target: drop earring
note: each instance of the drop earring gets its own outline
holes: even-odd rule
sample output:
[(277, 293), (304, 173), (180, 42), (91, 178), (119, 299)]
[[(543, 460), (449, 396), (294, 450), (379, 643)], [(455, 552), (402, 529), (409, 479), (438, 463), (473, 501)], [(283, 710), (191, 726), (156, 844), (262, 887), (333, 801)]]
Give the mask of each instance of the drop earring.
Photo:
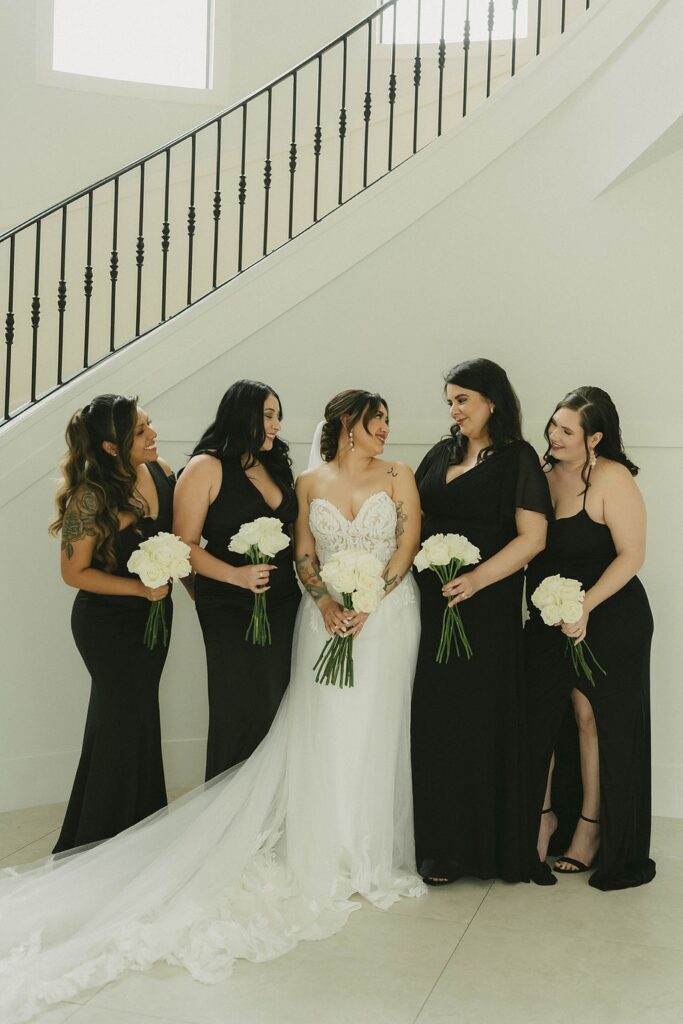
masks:
[(592, 470), (596, 466), (597, 462), (597, 457), (595, 453), (595, 448), (590, 448), (589, 465)]
[(353, 437), (353, 433), (350, 429), (348, 433), (349, 437), (350, 450), (354, 452), (355, 448)]

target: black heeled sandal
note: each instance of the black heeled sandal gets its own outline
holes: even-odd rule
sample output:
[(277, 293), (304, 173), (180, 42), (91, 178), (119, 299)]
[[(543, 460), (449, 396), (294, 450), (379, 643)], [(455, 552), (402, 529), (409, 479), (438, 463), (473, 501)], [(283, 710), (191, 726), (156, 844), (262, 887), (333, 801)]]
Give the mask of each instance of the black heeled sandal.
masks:
[[(530, 880), (535, 884), (541, 886), (551, 886), (557, 884), (557, 880), (554, 876), (550, 867), (545, 860), (538, 859), (532, 867), (530, 874)], [(553, 811), (553, 807), (549, 806), (548, 808), (544, 808), (541, 813), (542, 815)]]
[[(559, 856), (556, 861), (553, 870), (559, 874), (570, 875), (583, 873), (591, 870), (595, 862), (595, 858), (588, 865), (574, 858), (567, 856)], [(593, 824), (600, 825), (600, 819), (590, 819), (581, 813), (580, 819)], [(563, 868), (559, 865), (564, 864), (571, 865), (575, 870)]]

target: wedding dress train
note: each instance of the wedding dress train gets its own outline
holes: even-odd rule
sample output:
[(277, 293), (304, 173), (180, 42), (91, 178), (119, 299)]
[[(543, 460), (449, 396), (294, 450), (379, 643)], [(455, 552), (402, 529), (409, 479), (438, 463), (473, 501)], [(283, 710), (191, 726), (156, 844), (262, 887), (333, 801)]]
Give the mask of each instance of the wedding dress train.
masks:
[[(72, 998), (79, 991), (104, 984), (129, 969), (143, 970), (159, 960), (185, 967), (196, 980), (210, 983), (227, 977), (236, 958), (265, 961), (282, 955), (302, 940), (322, 939), (338, 931), (359, 904), (349, 898), (356, 893), (384, 909), (401, 896), (420, 896), (425, 888), (415, 873), (409, 740), (411, 688), (420, 633), (416, 586), (410, 574), (369, 617), (354, 645), (355, 686), (350, 690), (316, 684), (312, 667), (328, 638), (314, 601), (305, 595), (296, 620), (290, 684), (270, 731), (250, 759), (111, 840), (87, 850), (0, 873), (0, 1019), (7, 1023), (28, 1020), (48, 1004)], [(395, 548), (396, 509), (386, 492), (368, 497), (352, 522), (324, 498), (312, 500), (309, 520), (321, 565), (337, 550), (362, 547), (386, 563)]]

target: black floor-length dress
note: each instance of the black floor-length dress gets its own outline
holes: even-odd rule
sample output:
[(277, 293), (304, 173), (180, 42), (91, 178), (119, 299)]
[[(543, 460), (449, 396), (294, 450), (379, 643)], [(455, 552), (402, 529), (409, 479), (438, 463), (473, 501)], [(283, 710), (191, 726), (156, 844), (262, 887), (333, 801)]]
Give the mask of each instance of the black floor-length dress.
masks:
[[(293, 567), (292, 545), (270, 559), (278, 568), (270, 573), (266, 601), (272, 644), (260, 647), (245, 639), (254, 604), (254, 593), (246, 589), (197, 575), (195, 584), (196, 606), (205, 642), (208, 676), (209, 713), (206, 771), (207, 780), (249, 757), (269, 730), (289, 681), (293, 632), (300, 594)], [(277, 479), (283, 497), (278, 509), (272, 509), (236, 459), (222, 460), (222, 481), (219, 493), (209, 508), (203, 531), (207, 551), (215, 557), (236, 566), (251, 564), (246, 557), (227, 550), (230, 540), (243, 524), (264, 516), (280, 519), (286, 531), (297, 517), (297, 499), (292, 485)]]
[(577, 677), (565, 652), (566, 638), (559, 629), (546, 626), (529, 598), (542, 579), (553, 574), (580, 580), (585, 590), (593, 586), (617, 554), (608, 526), (590, 519), (585, 505), (578, 514), (550, 522), (546, 550), (529, 565), (527, 590), (530, 618), (525, 629), (531, 786), (531, 842), (535, 848), (551, 756), (555, 750), (556, 764), (553, 778), (552, 803), (558, 817), (558, 828), (551, 842), (550, 852), (560, 854), (568, 849), (582, 806), (578, 735), (570, 699), (572, 689), (578, 689), (591, 703), (598, 732), (600, 775), (600, 847), (590, 885), (603, 890), (627, 888), (652, 881), (656, 866), (649, 856), (651, 805), (649, 669), (653, 619), (645, 590), (637, 576), (590, 613), (586, 640), (606, 674), (594, 669), (594, 687), (581, 672)]
[[(110, 838), (166, 805), (167, 800), (162, 759), (158, 695), (160, 679), (168, 651), (160, 639), (153, 651), (144, 645), (145, 627), (151, 604), (142, 597), (101, 595), (79, 590), (73, 606), (71, 624), (76, 645), (91, 676), (92, 685), (82, 751), (59, 840), (54, 853)], [(171, 531), (174, 480), (156, 462), (148, 464), (159, 498), (158, 518), (143, 517), (136, 530), (132, 524), (120, 531), (116, 539), (116, 576), (131, 577), (126, 563), (142, 541), (158, 533)], [(164, 599), (167, 625), (171, 629), (173, 610), (170, 595)], [(94, 560), (93, 567), (102, 568)]]
[[(452, 654), (448, 664), (435, 663), (445, 602), (438, 576), (428, 568), (419, 573), (422, 630), (413, 697), (412, 748), (417, 865), (423, 876), (456, 878), (462, 875), (518, 881), (529, 879), (527, 782), (525, 756), (522, 614), (523, 574), (522, 570), (480, 591), (458, 606), (473, 653), (472, 659)], [(424, 515), (422, 540), (436, 533), (461, 533), (480, 549), (482, 561), (492, 556), (516, 537), (515, 513), (518, 508), (550, 514), (549, 490), (534, 449), (524, 441), (515, 441), (448, 483), (446, 477), (452, 445), (449, 439), (436, 445), (426, 456), (416, 473)]]

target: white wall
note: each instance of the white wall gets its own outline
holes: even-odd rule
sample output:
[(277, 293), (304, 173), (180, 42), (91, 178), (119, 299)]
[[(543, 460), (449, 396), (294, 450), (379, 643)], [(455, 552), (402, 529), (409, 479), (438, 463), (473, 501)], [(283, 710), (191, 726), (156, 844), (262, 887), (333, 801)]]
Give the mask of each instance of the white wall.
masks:
[[(442, 372), (459, 359), (484, 354), (505, 364), (522, 397), (529, 439), (540, 447), (540, 429), (555, 401), (576, 384), (595, 383), (610, 390), (622, 414), (626, 444), (643, 471), (639, 479), (650, 509), (649, 556), (643, 576), (657, 620), (653, 667), (654, 813), (683, 816), (683, 697), (677, 683), (683, 648), (673, 584), (683, 570), (683, 543), (674, 525), (683, 497), (679, 330), (683, 314), (679, 265), (682, 149), (657, 143), (683, 113), (683, 91), (676, 42), (683, 29), (683, 13), (676, 1), (621, 0), (606, 4), (594, 20), (465, 123), (349, 206), (229, 286), (0, 434), (1, 533), (6, 539), (0, 595), (4, 612), (2, 701), (0, 807), (20, 806), (66, 797), (80, 743), (88, 686), (67, 629), (71, 594), (56, 578), (56, 545), (44, 535), (61, 432), (69, 412), (99, 390), (138, 391), (159, 426), (162, 451), (179, 466), (226, 386), (238, 376), (260, 377), (279, 389), (285, 408), (285, 428), (299, 464), (325, 399), (345, 385), (379, 388), (392, 405), (393, 451), (415, 465), (423, 451), (448, 427), (441, 399)], [(172, 785), (200, 780), (206, 719), (205, 674), (199, 630), (189, 603), (179, 594), (174, 642), (161, 690), (169, 781)]]

